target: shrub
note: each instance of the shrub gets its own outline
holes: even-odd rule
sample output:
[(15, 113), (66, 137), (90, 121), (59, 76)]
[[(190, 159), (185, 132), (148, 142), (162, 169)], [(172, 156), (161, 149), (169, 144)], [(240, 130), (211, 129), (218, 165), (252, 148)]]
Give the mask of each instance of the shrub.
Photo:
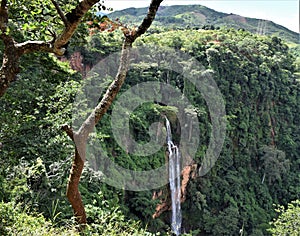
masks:
[(20, 204), (16, 204), (12, 202), (6, 203), (0, 201), (0, 235), (6, 236), (15, 235), (25, 235), (46, 236), (63, 235), (67, 236), (70, 235), (74, 236), (79, 235), (75, 230), (75, 228), (72, 229), (71, 226), (69, 228), (59, 228), (55, 227), (52, 223), (48, 221), (40, 214), (27, 214), (26, 209), (24, 210)]

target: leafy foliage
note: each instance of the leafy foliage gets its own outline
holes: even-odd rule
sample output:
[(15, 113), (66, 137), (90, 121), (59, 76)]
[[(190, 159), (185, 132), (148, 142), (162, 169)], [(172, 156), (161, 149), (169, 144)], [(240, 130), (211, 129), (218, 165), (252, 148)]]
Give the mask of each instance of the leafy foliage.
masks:
[(42, 215), (34, 214), (29, 214), (24, 210), (20, 204), (16, 204), (12, 202), (6, 203), (0, 202), (0, 222), (1, 220), (0, 231), (1, 235), (31, 235), (33, 234), (39, 236), (52, 236), (60, 234), (63, 235), (70, 235), (74, 236), (79, 235), (76, 231), (75, 227), (71, 228), (71, 224), (68, 228), (64, 227), (59, 228), (54, 226), (51, 222), (47, 221)]
[(276, 211), (279, 215), (277, 219), (274, 219), (270, 224), (274, 227), (268, 230), (273, 234), (271, 235), (298, 235), (300, 230), (300, 206), (299, 208), (300, 201), (296, 200), (288, 204), (287, 209), (284, 208), (284, 206), (279, 206), (276, 210)]
[[(13, 0), (8, 2), (9, 14), (9, 18), (17, 22), (17, 26), (11, 23), (9, 31), (13, 34), (16, 32), (22, 32), (25, 39), (36, 40), (51, 40), (63, 30), (64, 23), (58, 15), (54, 4), (49, 0), (38, 0), (33, 3), (29, 1), (23, 0)], [(83, 22), (85, 22), (88, 20), (101, 21), (101, 16), (97, 17), (95, 13), (98, 11), (106, 8), (103, 4), (99, 3), (99, 4), (94, 6), (84, 17)], [(81, 1), (59, 0), (61, 1), (56, 1), (64, 14), (75, 8), (75, 6)], [(82, 41), (87, 34), (87, 25), (82, 24), (77, 31), (72, 41)]]

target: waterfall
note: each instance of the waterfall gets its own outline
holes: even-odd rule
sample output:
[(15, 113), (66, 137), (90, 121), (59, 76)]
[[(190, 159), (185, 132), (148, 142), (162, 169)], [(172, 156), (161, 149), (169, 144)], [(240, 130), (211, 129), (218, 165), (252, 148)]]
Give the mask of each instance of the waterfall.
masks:
[(181, 197), (180, 168), (180, 154), (177, 146), (173, 144), (172, 139), (171, 128), (169, 120), (166, 118), (167, 139), (167, 143), (169, 154), (169, 178), (171, 194), (172, 212), (172, 217), (171, 226), (172, 232), (176, 235), (180, 235), (181, 223), (182, 219), (181, 212), (181, 205), (180, 201)]

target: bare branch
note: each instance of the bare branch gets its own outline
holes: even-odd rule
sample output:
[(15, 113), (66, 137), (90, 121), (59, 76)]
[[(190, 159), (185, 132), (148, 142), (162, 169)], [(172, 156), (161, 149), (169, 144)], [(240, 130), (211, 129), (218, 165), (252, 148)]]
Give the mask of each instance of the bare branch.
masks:
[(58, 1), (52, 0), (51, 1), (55, 7), (57, 11), (65, 26), (69, 25), (68, 24), (68, 21), (66, 17), (60, 7), (58, 3), (56, 2)]
[(67, 197), (71, 204), (73, 209), (74, 215), (75, 216), (77, 221), (80, 225), (80, 229), (83, 229), (86, 223), (86, 214), (83, 202), (78, 187), (80, 180), (81, 175), (83, 170), (84, 164), (83, 158), (79, 155), (79, 153), (76, 148), (71, 170), (67, 187)]
[(82, 17), (98, 2), (101, 0), (82, 0), (77, 6), (77, 7), (70, 12), (66, 14), (66, 18), (68, 22), (68, 25), (67, 25), (62, 33), (57, 39), (54, 44), (54, 48), (60, 49), (61, 48), (68, 42), (73, 35), (78, 26), (81, 21)]
[(123, 44), (122, 51), (120, 59), (120, 62), (117, 74), (114, 80), (109, 87), (106, 92), (99, 104), (95, 108), (94, 110), (82, 125), (78, 131), (78, 135), (85, 141), (88, 137), (88, 136), (92, 131), (97, 123), (99, 122), (106, 112), (112, 103), (120, 89), (126, 77), (128, 69), (129, 63), (130, 49), (132, 45), (131, 39), (126, 38)]
[(101, 119), (108, 109), (115, 98), (121, 87), (126, 77), (127, 72), (129, 64), (130, 48), (132, 47), (132, 43), (141, 35), (145, 33), (146, 31), (151, 25), (154, 19), (159, 6), (162, 0), (152, 0), (149, 7), (147, 15), (139, 27), (135, 34), (125, 34), (125, 39), (122, 50), (118, 72), (114, 80), (107, 90), (104, 96), (92, 113), (82, 125), (78, 132), (80, 137), (86, 139), (95, 126)]
[(146, 16), (143, 20), (141, 24), (138, 28), (134, 35), (132, 36), (134, 37), (133, 41), (140, 36), (146, 32), (147, 30), (151, 25), (154, 19), (155, 19), (156, 13), (160, 5), (163, 0), (152, 0), (148, 9), (148, 12)]
[(95, 126), (101, 119), (108, 109), (112, 103), (120, 89), (126, 77), (127, 72), (129, 64), (130, 48), (132, 47), (132, 43), (150, 27), (154, 19), (159, 6), (162, 0), (152, 0), (149, 7), (147, 15), (144, 19), (140, 26), (139, 26), (137, 31), (133, 34), (125, 34), (125, 39), (122, 50), (118, 72), (114, 80), (109, 87), (106, 92), (99, 104), (96, 106), (94, 110), (82, 125), (78, 132), (79, 136), (85, 140), (86, 140), (89, 134)]

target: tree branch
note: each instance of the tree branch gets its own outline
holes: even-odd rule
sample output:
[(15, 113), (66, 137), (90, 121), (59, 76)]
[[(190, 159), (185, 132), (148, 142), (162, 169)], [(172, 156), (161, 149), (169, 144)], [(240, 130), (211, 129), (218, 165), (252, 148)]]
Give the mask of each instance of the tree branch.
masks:
[(80, 226), (80, 230), (84, 228), (86, 223), (86, 214), (84, 206), (78, 187), (80, 180), (81, 175), (83, 170), (84, 164), (83, 158), (80, 155), (76, 148), (71, 170), (70, 172), (69, 181), (68, 180), (66, 195), (72, 206), (74, 214), (75, 217)]
[(51, 1), (55, 7), (57, 11), (65, 26), (67, 26), (69, 22), (68, 21), (66, 17), (60, 7), (58, 3), (56, 2), (58, 1), (52, 0)]
[(100, 102), (91, 114), (84, 123), (83, 123), (78, 132), (79, 136), (87, 139), (88, 135), (94, 129), (95, 125), (99, 122), (110, 106), (115, 98), (121, 87), (125, 79), (128, 70), (130, 49), (134, 41), (140, 36), (145, 33), (152, 23), (154, 19), (159, 6), (162, 0), (152, 0), (149, 7), (147, 15), (142, 22), (135, 34), (125, 34), (125, 40), (123, 44), (122, 50), (118, 72), (114, 80), (109, 87), (106, 92), (104, 96)]
[(4, 43), (4, 48), (2, 65), (0, 69), (0, 97), (4, 95), (10, 84), (10, 83), (16, 79), (16, 75), (20, 72), (19, 66), (19, 62), (20, 56), (16, 47), (15, 48), (15, 43), (14, 39), (10, 36), (4, 33), (3, 32), (0, 36), (0, 37)]
[[(55, 53), (54, 49), (51, 43), (50, 42), (38, 41), (27, 41), (25, 42), (16, 44), (15, 46), (16, 46), (18, 50), (21, 55), (24, 54), (40, 51), (38, 52), (44, 52)], [(60, 53), (62, 53), (61, 51)]]
[(65, 124), (61, 126), (61, 129), (64, 130), (71, 139), (73, 142), (74, 140), (74, 134), (73, 129), (66, 124)]
[(94, 5), (101, 0), (82, 0), (71, 12), (66, 15), (64, 15), (61, 9), (58, 4), (55, 0), (51, 0), (55, 7), (59, 15), (62, 19), (65, 25), (63, 32), (56, 38), (55, 36), (52, 42), (34, 41), (29, 41), (21, 43), (16, 43), (13, 37), (7, 33), (8, 12), (7, 7), (8, 0), (2, 0), (0, 7), (0, 37), (4, 44), (4, 48), (2, 66), (0, 70), (0, 98), (4, 95), (11, 82), (15, 80), (16, 76), (19, 72), (19, 60), (22, 55), (26, 53), (37, 52), (45, 52), (54, 53), (59, 56), (63, 55), (65, 51), (64, 47), (69, 41), (73, 35), (79, 24), (82, 18), (93, 5)]
[(7, 2), (7, 0), (2, 0), (1, 3), (1, 8), (6, 8)]
[(146, 32), (147, 30), (151, 25), (154, 19), (155, 19), (156, 13), (160, 5), (163, 0), (152, 0), (148, 9), (148, 12), (146, 16), (143, 20), (141, 24), (138, 28), (135, 34), (133, 35), (134, 39), (134, 40)]
[(66, 14), (66, 18), (68, 22), (64, 30), (54, 43), (54, 47), (55, 49), (59, 49), (63, 47), (70, 39), (73, 35), (79, 24), (82, 18), (96, 3), (100, 1), (101, 0), (82, 0), (72, 11)]
[(0, 12), (0, 29), (2, 32), (3, 35), (6, 32), (8, 20), (7, 2), (7, 1), (8, 0), (3, 0), (1, 1)]

